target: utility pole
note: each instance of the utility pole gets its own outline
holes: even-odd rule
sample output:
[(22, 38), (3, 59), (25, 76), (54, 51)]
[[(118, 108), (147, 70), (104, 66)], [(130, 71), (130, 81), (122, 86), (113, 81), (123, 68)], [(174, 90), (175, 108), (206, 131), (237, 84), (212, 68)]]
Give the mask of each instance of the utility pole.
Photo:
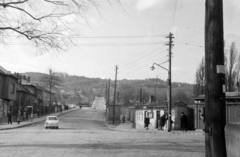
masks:
[(109, 78), (108, 85), (108, 97), (107, 102), (108, 106), (110, 102), (110, 88), (111, 90), (110, 85), (110, 80)]
[(117, 79), (117, 75), (118, 67), (116, 64), (116, 69), (115, 78), (114, 91), (114, 97), (113, 110), (113, 123), (114, 125), (115, 115), (115, 111), (116, 97), (116, 89)]
[[(106, 108), (108, 109), (110, 102), (110, 80), (109, 78), (108, 85), (108, 90), (107, 103), (107, 107)], [(108, 111), (107, 115), (110, 113)], [(109, 116), (107, 116), (107, 117), (108, 117)]]
[(169, 43), (165, 45), (169, 45), (169, 62), (168, 77), (169, 93), (168, 108), (168, 122), (167, 120), (168, 132), (172, 131), (171, 130), (171, 109), (172, 97), (171, 82), (171, 66), (172, 50), (172, 46), (175, 46), (171, 43), (173, 43), (172, 39), (174, 38), (172, 33), (170, 31), (169, 36), (165, 37), (168, 38), (169, 38)]
[(155, 86), (155, 100), (154, 100), (156, 103), (157, 97), (156, 93), (157, 87), (157, 80), (158, 76), (156, 77)]
[(140, 88), (140, 106), (142, 103), (142, 88)]
[(106, 106), (106, 112), (107, 114), (107, 109), (108, 103), (107, 105), (108, 101), (107, 102), (108, 98), (108, 83), (106, 83), (106, 94), (105, 98), (106, 104), (105, 102)]
[(222, 0), (206, 0), (205, 21), (205, 70), (206, 74), (205, 91), (205, 116), (206, 120), (205, 125), (205, 149), (206, 149), (205, 153), (206, 157), (226, 157), (226, 150), (225, 135), (224, 128), (226, 124), (226, 116), (225, 89), (225, 79), (224, 56), (224, 48), (223, 25), (223, 4)]

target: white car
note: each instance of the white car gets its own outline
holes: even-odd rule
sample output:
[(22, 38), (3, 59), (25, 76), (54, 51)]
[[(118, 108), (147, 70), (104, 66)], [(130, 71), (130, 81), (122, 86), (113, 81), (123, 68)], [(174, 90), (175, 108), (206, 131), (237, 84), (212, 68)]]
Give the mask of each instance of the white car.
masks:
[(45, 125), (45, 129), (50, 128), (54, 128), (58, 129), (59, 127), (59, 122), (57, 116), (49, 116), (46, 118)]

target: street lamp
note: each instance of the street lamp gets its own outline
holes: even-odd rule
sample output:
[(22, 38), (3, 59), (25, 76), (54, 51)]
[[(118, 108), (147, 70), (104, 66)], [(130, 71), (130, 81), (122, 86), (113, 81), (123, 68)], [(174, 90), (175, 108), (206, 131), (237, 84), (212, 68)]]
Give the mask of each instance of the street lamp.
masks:
[(168, 82), (169, 88), (169, 92), (168, 96), (169, 94), (168, 107), (168, 123), (167, 121), (168, 132), (172, 131), (171, 130), (171, 120), (172, 122), (171, 117), (171, 69), (167, 69), (159, 64), (155, 63), (154, 62), (152, 66), (150, 66), (151, 71), (152, 70), (156, 69), (155, 68), (154, 65), (156, 65), (162, 68), (167, 71), (168, 71)]

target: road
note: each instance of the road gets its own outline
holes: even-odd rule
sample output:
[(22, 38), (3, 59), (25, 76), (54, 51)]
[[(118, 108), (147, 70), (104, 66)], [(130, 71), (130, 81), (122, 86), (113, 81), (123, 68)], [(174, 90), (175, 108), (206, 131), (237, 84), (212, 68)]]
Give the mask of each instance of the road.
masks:
[(95, 105), (96, 109), (88, 108), (83, 108), (58, 117), (60, 120), (60, 129), (44, 129), (44, 121), (27, 127), (17, 129), (0, 131), (0, 147), (1, 157), (66, 157), (118, 157), (127, 156), (146, 157), (150, 156), (163, 157), (203, 157), (205, 152), (204, 147), (204, 137), (199, 135), (192, 135), (186, 134), (176, 135), (159, 133), (159, 134), (139, 132), (131, 132), (115, 131), (108, 128), (105, 122), (105, 112), (104, 107), (100, 107), (104, 102), (103, 98), (97, 98), (94, 105)]

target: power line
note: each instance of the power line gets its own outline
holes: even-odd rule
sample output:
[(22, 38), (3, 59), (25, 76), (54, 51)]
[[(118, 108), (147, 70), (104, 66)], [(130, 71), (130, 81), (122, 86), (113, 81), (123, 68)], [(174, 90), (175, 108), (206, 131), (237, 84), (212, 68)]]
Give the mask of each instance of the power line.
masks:
[[(147, 55), (149, 56), (149, 53), (154, 52), (155, 52), (160, 49), (164, 47), (159, 48), (159, 47), (154, 48), (156, 49), (151, 50), (148, 54), (143, 55), (144, 56), (139, 55), (135, 58), (132, 59), (130, 63), (123, 64), (122, 67), (125, 67), (129, 65), (134, 64), (135, 59), (136, 60), (140, 60), (138, 59), (145, 57)], [(143, 54), (143, 53), (142, 52), (142, 54)], [(130, 60), (129, 59), (129, 61), (130, 61)]]
[(199, 47), (203, 48), (205, 46), (201, 45), (193, 44), (182, 42), (176, 41), (174, 42), (187, 45)]
[[(138, 65), (140, 63), (138, 62), (132, 62), (132, 63), (127, 65), (126, 67), (126, 65), (122, 67), (125, 67), (121, 69), (130, 69), (128, 67), (130, 66), (128, 65), (134, 64), (132, 66)], [(160, 54), (158, 53), (154, 55), (147, 58), (148, 59), (144, 58), (144, 60), (138, 60), (142, 62), (143, 62), (152, 58)], [(165, 51), (164, 49), (163, 51), (159, 52), (161, 53)], [(155, 51), (156, 51), (156, 50), (155, 49)], [(149, 56), (149, 55), (148, 54), (148, 56)]]
[[(140, 45), (138, 46), (149, 45), (155, 45), (160, 43), (158, 42), (137, 42), (133, 43), (133, 42), (131, 43), (82, 43), (68, 44), (71, 46), (136, 46)], [(18, 43), (8, 43), (5, 45), (29, 45), (29, 42), (24, 42), (20, 43), (20, 42)]]
[(178, 0), (175, 0), (175, 5), (174, 10), (173, 21), (172, 25), (174, 26), (176, 13), (177, 1)]
[[(82, 38), (86, 39), (89, 38), (152, 38), (163, 37), (167, 36), (165, 34), (159, 35), (161, 34), (156, 35), (152, 35), (153, 34), (149, 35), (139, 35), (123, 36), (61, 36), (61, 38), (77, 38), (82, 39)], [(19, 37), (19, 35), (2, 35), (0, 36), (11, 37)]]
[[(138, 63), (135, 64), (130, 67), (126, 69), (127, 68), (122, 68), (125, 69), (127, 70), (123, 71), (123, 73), (126, 71), (130, 70), (140, 64)], [(158, 55), (159, 55), (159, 53), (155, 55), (141, 61), (141, 62), (145, 63), (145, 61), (146, 61)], [(164, 49), (163, 51), (159, 52), (161, 53), (165, 51)], [(121, 68), (120, 70), (122, 70)], [(119, 71), (119, 73), (120, 73), (120, 72)]]

